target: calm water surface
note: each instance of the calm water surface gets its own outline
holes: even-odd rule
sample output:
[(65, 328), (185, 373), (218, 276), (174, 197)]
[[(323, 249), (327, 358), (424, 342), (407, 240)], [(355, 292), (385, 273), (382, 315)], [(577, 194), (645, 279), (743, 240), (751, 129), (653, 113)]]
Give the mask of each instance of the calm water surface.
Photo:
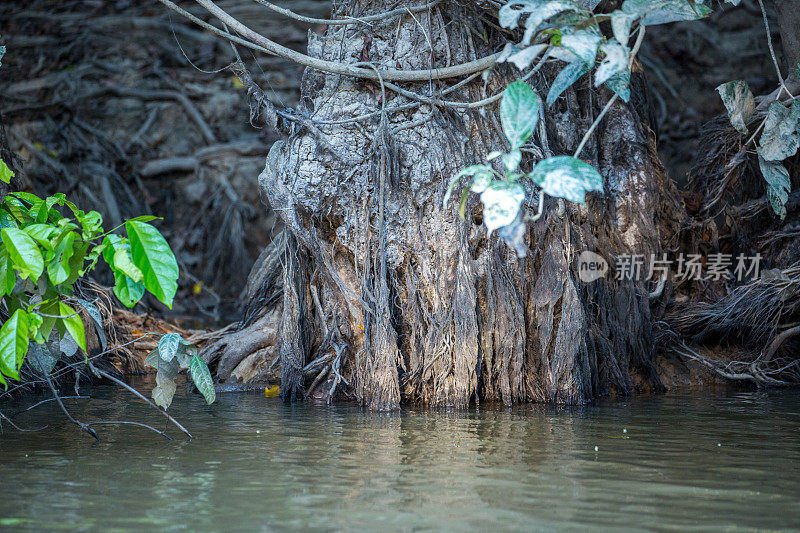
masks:
[[(146, 530), (233, 531), (377, 529), (382, 530), (481, 529), (582, 530), (588, 527), (621, 530), (692, 528), (708, 530), (800, 529), (800, 390), (778, 392), (675, 394), (599, 404), (585, 408), (489, 407), (456, 412), (413, 410), (387, 415), (368, 413), (354, 406), (283, 405), (278, 401), (248, 394), (223, 394), (210, 408), (196, 395), (177, 396), (170, 411), (194, 433), (196, 440), (169, 442), (156, 435), (133, 427), (97, 426), (103, 440), (100, 444), (67, 423), (51, 403), (14, 419), (27, 427), (50, 426), (38, 433), (20, 433), (6, 429), (0, 437), (0, 527), (37, 530)], [(109, 386), (93, 389), (94, 400), (65, 401), (81, 420), (140, 420), (166, 427), (148, 408)], [(4, 404), (6, 414), (26, 406)]]

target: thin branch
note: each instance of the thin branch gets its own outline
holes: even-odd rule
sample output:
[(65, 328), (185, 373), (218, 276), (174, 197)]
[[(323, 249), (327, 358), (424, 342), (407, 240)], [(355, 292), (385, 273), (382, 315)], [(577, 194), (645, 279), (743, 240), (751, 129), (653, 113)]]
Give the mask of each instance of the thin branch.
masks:
[[(282, 46), (254, 31), (227, 13), (210, 0), (195, 0), (223, 23), (245, 38), (243, 39), (205, 22), (168, 0), (157, 0), (162, 4), (211, 32), (249, 48), (278, 56), (321, 71), (363, 79), (379, 80), (378, 74), (369, 69), (355, 67), (337, 62), (318, 59)], [(466, 75), (485, 70), (495, 65), (499, 52), (477, 60), (449, 67), (419, 70), (380, 69), (380, 75), (384, 80), (408, 82), (450, 78)]]
[[(766, 33), (768, 47), (781, 87), (789, 96), (793, 98), (792, 94), (787, 87), (781, 72), (773, 46), (770, 28), (765, 8), (762, 0), (758, 0), (762, 15)], [(780, 92), (777, 96), (780, 97)]]
[(254, 0), (259, 4), (285, 16), (301, 22), (316, 24), (322, 24), (331, 26), (336, 25), (346, 25), (358, 23), (366, 23), (378, 20), (384, 21), (389, 18), (409, 12), (413, 13), (422, 12), (438, 4), (442, 0), (436, 0), (427, 4), (410, 8), (400, 8), (385, 12), (361, 17), (344, 19), (323, 19), (303, 16), (264, 0)]
[(153, 407), (158, 411), (163, 414), (166, 418), (183, 432), (191, 439), (194, 439), (190, 432), (168, 413), (164, 410), (160, 408), (153, 402), (131, 386), (121, 380), (89, 363), (90, 369), (97, 374), (110, 380), (125, 388), (138, 397)]
[(133, 425), (145, 428), (157, 433), (162, 436), (171, 441), (175, 440), (165, 433), (153, 427), (143, 423), (131, 421), (98, 421), (87, 424), (88, 426), (97, 425)]

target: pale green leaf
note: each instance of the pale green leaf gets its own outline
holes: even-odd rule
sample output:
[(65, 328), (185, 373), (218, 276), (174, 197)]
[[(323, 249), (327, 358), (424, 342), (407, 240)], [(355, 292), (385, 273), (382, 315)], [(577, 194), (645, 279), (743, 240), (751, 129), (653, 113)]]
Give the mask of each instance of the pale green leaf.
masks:
[(75, 241), (78, 236), (75, 232), (69, 231), (60, 240), (55, 248), (52, 260), (49, 261), (47, 267), (49, 280), (55, 285), (63, 283), (69, 279), (71, 272), (70, 261), (75, 251)]
[(585, 12), (588, 17), (588, 12), (573, 2), (562, 0), (519, 0), (510, 2), (500, 8), (498, 15), (500, 25), (505, 28), (514, 29), (518, 28), (520, 16), (527, 15), (524, 23), (526, 28), (523, 38), (523, 44), (529, 44), (537, 32), (541, 24), (547, 19), (565, 11)]
[(177, 333), (169, 333), (162, 336), (158, 344), (158, 349), (160, 357), (166, 361), (172, 361), (175, 357), (182, 340), (180, 335)]
[(511, 43), (507, 43), (503, 51), (497, 59), (498, 63), (507, 62), (513, 63), (520, 71), (524, 70), (530, 66), (532, 62), (544, 53), (548, 49), (549, 45), (545, 44), (539, 44), (520, 49), (515, 46)]
[(156, 375), (156, 385), (153, 390), (151, 395), (156, 404), (164, 408), (165, 410), (170, 406), (177, 388), (175, 381), (159, 371)]
[(195, 355), (191, 358), (189, 368), (190, 374), (195, 385), (204, 398), (209, 405), (215, 401), (216, 395), (212, 378), (209, 370), (205, 362), (199, 356)]
[(602, 45), (601, 50), (605, 55), (595, 73), (595, 86), (597, 87), (604, 83), (611, 78), (628, 72), (629, 60), (629, 50), (618, 42), (612, 40)]
[(755, 111), (755, 102), (754, 97), (746, 81), (740, 80), (736, 80), (719, 85), (716, 89), (720, 95), (727, 110), (730, 121), (737, 131), (743, 134), (747, 134), (747, 124), (751, 119)]
[(481, 175), (488, 176), (488, 179), (491, 180), (492, 170), (488, 165), (478, 164), (480, 165), (471, 165), (463, 169), (454, 176), (451, 180), (443, 200), (443, 207), (446, 206), (451, 196), (453, 190), (458, 183), (461, 177), (468, 176), (476, 176)]
[(779, 161), (794, 155), (800, 146), (800, 140), (796, 132), (799, 118), (793, 108), (789, 108), (777, 101), (770, 105), (762, 134), (759, 141), (758, 154), (766, 160), (771, 161)]
[(561, 45), (572, 53), (589, 68), (594, 67), (598, 50), (602, 37), (596, 30), (590, 29), (585, 30), (580, 30), (570, 34), (564, 34), (561, 39)]
[(546, 102), (548, 107), (552, 105), (560, 95), (576, 82), (579, 78), (590, 70), (583, 62), (576, 61), (565, 66), (556, 77), (549, 90)]
[(783, 220), (787, 215), (786, 205), (791, 187), (790, 175), (784, 165), (778, 162), (768, 161), (759, 156), (759, 165), (767, 185), (767, 197), (774, 212)]
[(485, 189), (481, 195), (481, 200), (484, 206), (483, 219), (490, 235), (496, 229), (512, 223), (516, 218), (525, 197), (525, 191), (521, 184), (516, 182), (498, 181), (494, 181)]
[(0, 246), (0, 296), (3, 296), (7, 294), (11, 294), (16, 284), (16, 276), (13, 269), (11, 261), (4, 246)]
[(507, 86), (503, 94), (500, 107), (500, 113), (501, 123), (505, 134), (513, 149), (517, 149), (526, 142), (535, 130), (539, 115), (539, 99), (535, 92), (523, 81), (515, 81)]
[(576, 203), (584, 203), (586, 191), (603, 191), (603, 181), (596, 169), (587, 163), (570, 156), (557, 156), (543, 160), (536, 165), (530, 176), (548, 195), (563, 198)]
[(636, 19), (637, 17), (619, 10), (616, 10), (610, 14), (613, 35), (618, 42), (624, 45), (627, 45), (630, 37), (630, 32), (632, 24)]
[(646, 26), (681, 21), (696, 20), (704, 17), (710, 14), (712, 10), (707, 6), (697, 2), (693, 7), (687, 0), (625, 0), (622, 6), (622, 10), (626, 13), (639, 17), (643, 17), (641, 24)]

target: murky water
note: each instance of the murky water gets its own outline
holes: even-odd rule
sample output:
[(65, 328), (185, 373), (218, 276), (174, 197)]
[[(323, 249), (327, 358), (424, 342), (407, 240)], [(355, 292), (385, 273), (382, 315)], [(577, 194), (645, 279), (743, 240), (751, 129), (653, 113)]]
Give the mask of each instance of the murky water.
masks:
[[(103, 440), (99, 445), (66, 422), (51, 402), (14, 420), (29, 427), (48, 424), (48, 429), (34, 434), (5, 430), (0, 440), (0, 526), (40, 530), (179, 529), (194, 531), (377, 529), (381, 530), (480, 529), (655, 529), (698, 528), (710, 530), (800, 529), (800, 391), (655, 396), (578, 408), (483, 408), (462, 412), (411, 410), (389, 415), (372, 414), (353, 406), (288, 405), (256, 395), (226, 394), (209, 408), (196, 396), (177, 396), (170, 411), (196, 435), (193, 441), (168, 440), (132, 426), (97, 426)], [(81, 420), (140, 420), (166, 427), (156, 415), (115, 388), (93, 389), (94, 400), (67, 400), (67, 404)], [(4, 405), (4, 413), (21, 407)]]

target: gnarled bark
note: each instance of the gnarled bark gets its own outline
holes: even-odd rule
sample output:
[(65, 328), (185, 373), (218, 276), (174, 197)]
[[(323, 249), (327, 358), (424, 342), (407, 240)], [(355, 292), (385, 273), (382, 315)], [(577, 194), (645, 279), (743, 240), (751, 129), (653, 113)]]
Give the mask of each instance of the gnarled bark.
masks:
[[(291, 243), (286, 247), (280, 353), (283, 395), (289, 400), (302, 396), (308, 383), (305, 369), (314, 360), (339, 361), (326, 380), (373, 409), (394, 409), (404, 401), (462, 407), (477, 399), (513, 402), (542, 401), (576, 404), (610, 392), (628, 393), (638, 387), (660, 388), (653, 366), (651, 320), (648, 294), (653, 284), (607, 278), (588, 283), (578, 280), (576, 258), (584, 250), (596, 251), (613, 264), (616, 253), (659, 254), (677, 230), (681, 211), (674, 190), (659, 163), (640, 107), (616, 102), (581, 156), (590, 159), (604, 175), (605, 194), (591, 194), (585, 206), (547, 198), (545, 216), (528, 226), (526, 240), (530, 253), (521, 257), (482, 225), (480, 204), (473, 195), (467, 199), (466, 220), (461, 220), (454, 205), (441, 206), (449, 178), (465, 166), (482, 161), (490, 151), (506, 148), (494, 107), (466, 110), (423, 105), (392, 113), (391, 109), (413, 102), (372, 83), (306, 70), (302, 85), (303, 111), (319, 126), (319, 132), (302, 129), (273, 148), (259, 181), (271, 205), (282, 218)], [(323, 36), (309, 35), (310, 56), (351, 63), (367, 60), (387, 68), (420, 69), (474, 60), (503, 46), (500, 36), (465, 7), (444, 2), (423, 13), (361, 27), (331, 26)], [(571, 153), (609, 96), (581, 82), (545, 113), (546, 127), (534, 142), (544, 155)], [(478, 80), (447, 96), (469, 102), (500, 91), (518, 73), (503, 65), (490, 72), (484, 84)], [(344, 2), (341, 14), (354, 17), (385, 9), (390, 2)], [(554, 74), (550, 71), (530, 82), (543, 95)], [(441, 89), (444, 85), (429, 82), (406, 87), (420, 94)], [(474, 39), (474, 32), (491, 36), (488, 45)], [(357, 123), (349, 119), (371, 113), (375, 116)]]

